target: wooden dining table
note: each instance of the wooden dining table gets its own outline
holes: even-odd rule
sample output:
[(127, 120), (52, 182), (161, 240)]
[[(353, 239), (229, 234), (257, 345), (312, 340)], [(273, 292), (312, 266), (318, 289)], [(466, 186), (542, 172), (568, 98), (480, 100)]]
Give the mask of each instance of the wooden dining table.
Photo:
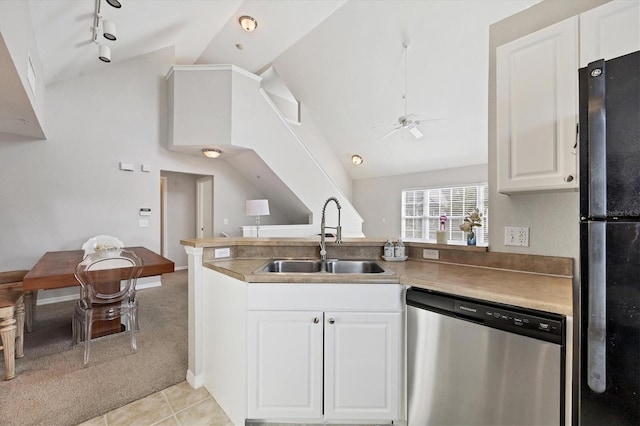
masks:
[[(84, 250), (71, 250), (67, 251), (54, 251), (46, 252), (23, 278), (23, 291), (47, 290), (76, 286), (80, 285), (74, 275), (76, 267), (82, 260), (84, 256)], [(144, 247), (127, 247), (123, 249), (135, 252), (144, 262), (141, 277), (155, 276), (167, 273), (174, 272), (175, 268), (174, 262)], [(105, 321), (97, 321), (93, 328), (92, 337), (96, 337), (121, 331), (120, 319)]]

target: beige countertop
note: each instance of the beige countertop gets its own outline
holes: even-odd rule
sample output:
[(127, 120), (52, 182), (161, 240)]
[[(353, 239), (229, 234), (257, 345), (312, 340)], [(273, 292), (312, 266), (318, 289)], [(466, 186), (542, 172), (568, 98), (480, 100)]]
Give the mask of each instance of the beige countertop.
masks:
[(203, 262), (204, 266), (246, 282), (255, 283), (305, 283), (309, 282), (328, 283), (394, 283), (438, 291), (451, 294), (572, 316), (572, 277), (547, 275), (491, 268), (411, 259), (404, 262), (377, 261), (392, 274), (388, 275), (362, 274), (338, 274), (256, 273), (255, 271), (270, 260), (265, 258), (257, 259), (232, 259), (209, 261)]

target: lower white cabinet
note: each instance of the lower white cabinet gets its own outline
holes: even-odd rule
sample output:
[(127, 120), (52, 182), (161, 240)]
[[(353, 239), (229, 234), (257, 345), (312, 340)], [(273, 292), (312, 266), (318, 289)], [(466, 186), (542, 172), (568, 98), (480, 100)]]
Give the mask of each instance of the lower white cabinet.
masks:
[(318, 418), (322, 416), (323, 386), (323, 312), (287, 312), (255, 311), (248, 314), (247, 371), (248, 389), (248, 417), (252, 419), (293, 418)]
[(401, 313), (289, 311), (251, 311), (248, 318), (248, 417), (253, 419), (380, 420), (397, 420), (399, 412), (400, 340)]
[(345, 420), (367, 419), (392, 420), (398, 417), (398, 406), (400, 363), (400, 313), (325, 312), (324, 349), (324, 413), (326, 419)]

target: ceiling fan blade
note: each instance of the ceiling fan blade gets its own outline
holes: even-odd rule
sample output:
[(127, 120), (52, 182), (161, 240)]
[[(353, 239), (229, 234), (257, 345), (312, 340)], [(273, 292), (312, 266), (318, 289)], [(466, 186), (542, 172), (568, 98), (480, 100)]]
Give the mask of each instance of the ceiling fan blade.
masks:
[(424, 136), (422, 132), (421, 132), (415, 127), (410, 127), (409, 130), (413, 136), (417, 139), (421, 138)]
[(402, 128), (402, 126), (399, 126), (395, 128), (378, 139), (381, 140), (382, 140), (388, 137), (389, 136)]

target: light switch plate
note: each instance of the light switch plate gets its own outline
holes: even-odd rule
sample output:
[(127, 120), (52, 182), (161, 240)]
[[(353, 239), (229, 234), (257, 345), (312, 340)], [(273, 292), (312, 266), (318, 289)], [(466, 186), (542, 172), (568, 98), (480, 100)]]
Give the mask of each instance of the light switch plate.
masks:
[(147, 219), (139, 219), (139, 227), (143, 228), (144, 227), (149, 227), (149, 220)]
[(214, 257), (217, 258), (223, 258), (230, 257), (231, 254), (230, 249), (231, 248), (218, 248), (214, 250)]

